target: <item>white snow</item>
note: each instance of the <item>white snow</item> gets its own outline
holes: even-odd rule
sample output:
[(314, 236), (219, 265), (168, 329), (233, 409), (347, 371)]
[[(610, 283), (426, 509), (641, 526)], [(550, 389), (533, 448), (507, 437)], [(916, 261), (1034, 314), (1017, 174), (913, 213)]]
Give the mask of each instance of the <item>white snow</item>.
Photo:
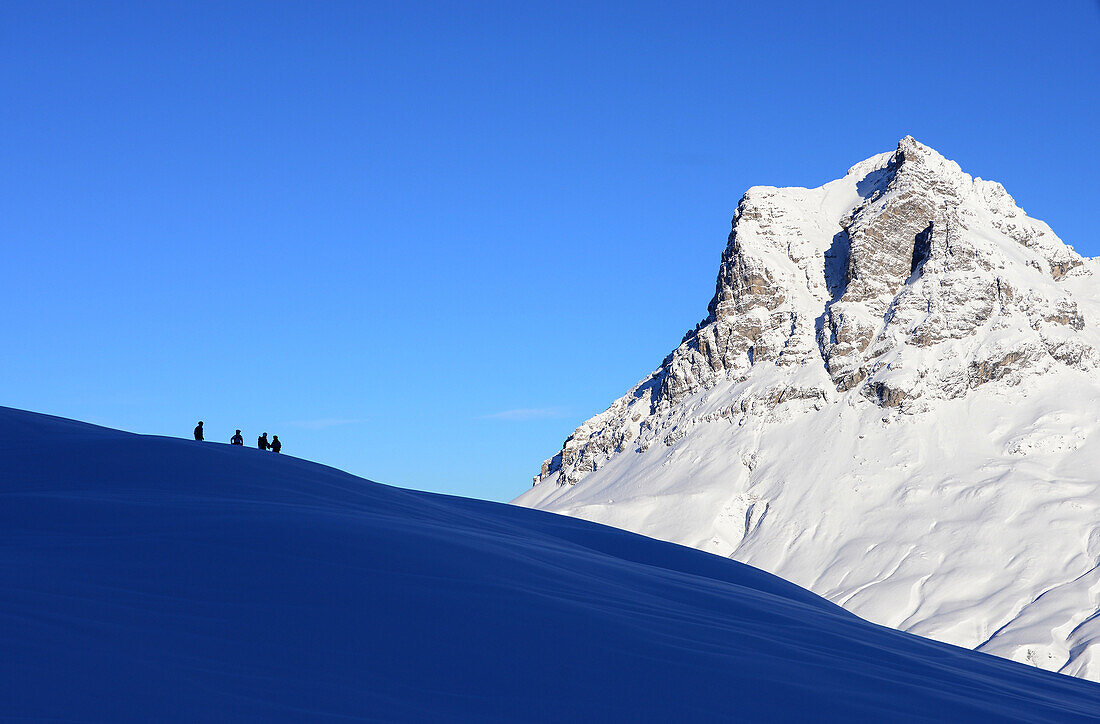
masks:
[[(774, 573), (877, 623), (1083, 678), (1100, 681), (1100, 390), (1097, 368), (1088, 350), (1100, 347), (1100, 265), (1093, 259), (1055, 280), (1051, 264), (1075, 256), (1043, 223), (1025, 217), (999, 183), (970, 178), (953, 163), (911, 140), (932, 178), (955, 195), (951, 211), (960, 221), (946, 241), (971, 250), (978, 265), (958, 272), (949, 255), (929, 259), (926, 272), (909, 279), (889, 303), (895, 317), (878, 318), (869, 379), (914, 395), (908, 410), (877, 404), (859, 389), (838, 393), (822, 362), (788, 365), (749, 362), (748, 371), (727, 371), (667, 409), (648, 409), (644, 383), (575, 433), (577, 440), (596, 440), (636, 409), (642, 413), (630, 423), (630, 444), (595, 456), (594, 471), (576, 468), (577, 484), (562, 484), (547, 475), (514, 503), (597, 521), (735, 559)], [(737, 227), (744, 253), (779, 279), (790, 309), (813, 320), (831, 296), (827, 251), (842, 219), (867, 199), (891, 156), (888, 152), (855, 165), (844, 178), (816, 189), (755, 187), (745, 195), (764, 219)], [(973, 388), (966, 379), (968, 368), (1021, 351), (1030, 354), (1020, 368)], [(969, 312), (994, 281), (1014, 294), (999, 312)], [(764, 403), (770, 392), (785, 389), (824, 389), (825, 399)], [(1061, 343), (1086, 352), (1079, 364), (1054, 359)], [(908, 341), (918, 329), (932, 329), (942, 340), (926, 347)], [(1083, 330), (1047, 320), (1068, 310), (1080, 314)], [(905, 189), (889, 188), (883, 205)]]

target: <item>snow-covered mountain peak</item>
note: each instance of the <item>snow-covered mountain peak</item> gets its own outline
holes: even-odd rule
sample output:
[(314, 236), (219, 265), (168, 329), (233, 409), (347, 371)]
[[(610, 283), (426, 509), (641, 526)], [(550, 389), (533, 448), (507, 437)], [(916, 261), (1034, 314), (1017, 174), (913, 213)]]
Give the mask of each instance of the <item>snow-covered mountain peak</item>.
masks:
[[(1100, 430), (1100, 290), (1097, 260), (1085, 260), (1042, 223), (1027, 216), (1000, 184), (975, 177), (908, 135), (893, 150), (853, 165), (845, 176), (817, 188), (750, 187), (737, 206), (707, 314), (653, 372), (603, 412), (580, 425), (534, 479), (536, 486), (516, 502), (585, 517), (738, 558), (789, 578), (884, 624), (909, 626), (963, 645), (977, 646), (1010, 620), (1008, 609), (1037, 599), (1036, 580), (1056, 585), (1066, 560), (1078, 560), (1077, 576), (1100, 562), (1086, 544), (1099, 501)], [(880, 611), (870, 592), (894, 575), (883, 565), (901, 565), (911, 550), (871, 561), (853, 553), (859, 546), (920, 545), (943, 557), (972, 536), (983, 554), (973, 565), (1000, 565), (1007, 572), (1023, 564), (1040, 538), (1051, 548), (1039, 556), (1053, 572), (1004, 583), (1008, 602), (993, 615), (968, 593), (914, 598), (916, 609), (905, 615)], [(932, 625), (935, 605), (963, 608), (982, 621), (960, 635), (957, 621)], [(1051, 535), (1051, 495), (1081, 518), (1079, 525)], [(1006, 488), (1011, 505), (994, 520), (973, 503)], [(1006, 530), (1005, 521), (1036, 505), (1028, 531)], [(1076, 481), (1060, 498), (1058, 484)], [(824, 579), (818, 565), (838, 572)]]
[(981, 385), (1000, 380), (1013, 384), (1061, 365), (1086, 372), (1097, 366), (1096, 340), (1083, 333), (1086, 321), (1075, 298), (1060, 281), (1090, 273), (1082, 258), (1041, 223), (1026, 217), (999, 183), (970, 178), (953, 162), (907, 135), (893, 153), (880, 154), (853, 166), (845, 177), (815, 189), (752, 187), (738, 204), (707, 316), (654, 373), (604, 413), (579, 428), (559, 456), (548, 461), (540, 477), (572, 484), (640, 435), (644, 444), (674, 408), (689, 397), (727, 382), (747, 383), (730, 402), (740, 406), (799, 401), (816, 409), (853, 391), (876, 405), (910, 413), (926, 409), (925, 398), (956, 398)]

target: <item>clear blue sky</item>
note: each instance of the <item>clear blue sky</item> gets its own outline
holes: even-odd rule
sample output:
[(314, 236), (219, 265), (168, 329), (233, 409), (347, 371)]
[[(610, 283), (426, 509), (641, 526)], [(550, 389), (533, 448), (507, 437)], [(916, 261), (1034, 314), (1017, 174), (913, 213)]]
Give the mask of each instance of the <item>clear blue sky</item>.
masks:
[(287, 451), (383, 482), (499, 500), (514, 498), (573, 428), (650, 372), (706, 311), (735, 203), (751, 184), (818, 186), (911, 133), (977, 175), (1001, 181), (1021, 206), (1087, 255), (1098, 255), (1096, 159), (1100, 156), (1100, 4), (1069, 0), (1045, 6), (1021, 2), (669, 3), (665, 2), (5, 3), (0, 11), (0, 391), (0, 404), (67, 416), (140, 432), (187, 436), (201, 417), (211, 438), (225, 440), (240, 426), (251, 444), (260, 431), (280, 434)]

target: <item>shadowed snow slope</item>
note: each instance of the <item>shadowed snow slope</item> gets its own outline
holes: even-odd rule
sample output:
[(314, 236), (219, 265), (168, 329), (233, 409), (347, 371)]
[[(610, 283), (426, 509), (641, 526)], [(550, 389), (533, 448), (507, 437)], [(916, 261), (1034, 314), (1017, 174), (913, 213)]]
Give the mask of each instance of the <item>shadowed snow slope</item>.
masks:
[(1100, 686), (873, 625), (784, 580), (730, 560), (584, 521), (512, 506), (406, 491), (372, 483), (325, 467), (248, 448), (129, 434), (0, 407), (0, 571), (0, 708), (5, 716), (42, 720), (178, 720), (370, 718), (384, 720), (683, 720), (872, 719), (950, 721), (984, 719), (1070, 721), (1100, 715)]

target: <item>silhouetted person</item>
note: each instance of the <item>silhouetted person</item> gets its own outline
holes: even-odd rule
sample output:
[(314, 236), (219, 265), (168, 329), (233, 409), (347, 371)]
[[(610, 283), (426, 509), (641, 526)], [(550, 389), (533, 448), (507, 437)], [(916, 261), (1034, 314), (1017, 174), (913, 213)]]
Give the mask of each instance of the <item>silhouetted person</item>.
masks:
[(267, 434), (265, 431), (258, 439), (257, 445), (260, 450), (268, 450), (270, 446), (267, 438)]
[(194, 437), (196, 441), (204, 441), (203, 426), (203, 422), (200, 420), (194, 430)]
[(277, 435), (274, 435), (270, 446), (271, 451), (278, 453), (281, 451), (281, 443)]
[(243, 438), (241, 434), (241, 430), (237, 429), (235, 433), (231, 438), (231, 445), (243, 446)]

